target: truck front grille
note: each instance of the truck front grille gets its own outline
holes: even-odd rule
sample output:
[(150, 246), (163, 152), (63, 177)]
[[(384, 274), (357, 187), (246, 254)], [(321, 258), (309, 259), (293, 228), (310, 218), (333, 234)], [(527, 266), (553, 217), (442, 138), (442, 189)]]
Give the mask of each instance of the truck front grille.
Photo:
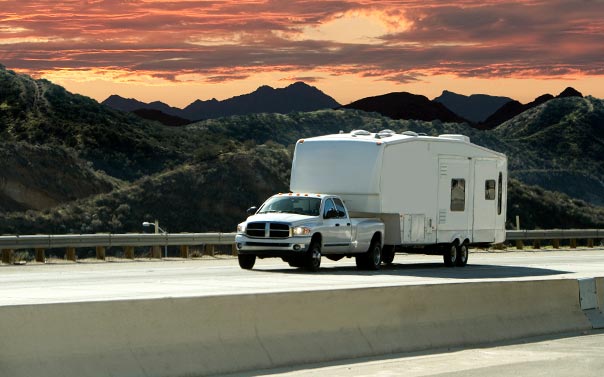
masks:
[(290, 228), (288, 224), (281, 223), (261, 222), (252, 222), (247, 224), (246, 234), (250, 237), (261, 238), (288, 238), (290, 235)]

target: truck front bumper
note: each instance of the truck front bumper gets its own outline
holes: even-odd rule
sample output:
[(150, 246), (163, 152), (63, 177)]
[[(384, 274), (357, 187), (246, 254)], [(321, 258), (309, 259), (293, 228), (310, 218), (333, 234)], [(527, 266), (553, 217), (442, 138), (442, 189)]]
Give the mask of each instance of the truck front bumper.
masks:
[(261, 257), (284, 257), (304, 254), (309, 249), (311, 238), (309, 237), (293, 237), (280, 239), (260, 238), (251, 238), (241, 234), (237, 234), (235, 240), (238, 253), (244, 255), (255, 255)]

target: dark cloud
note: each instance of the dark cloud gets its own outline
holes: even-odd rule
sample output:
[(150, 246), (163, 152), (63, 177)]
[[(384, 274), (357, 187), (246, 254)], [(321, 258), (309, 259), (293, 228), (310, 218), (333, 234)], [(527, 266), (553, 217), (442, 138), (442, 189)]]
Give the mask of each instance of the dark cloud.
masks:
[[(336, 74), (350, 73), (404, 83), (421, 80), (421, 74), (437, 73), (471, 77), (518, 77), (537, 76), (552, 77), (576, 74), (604, 74), (604, 20), (604, 2), (599, 0), (451, 1), (287, 1), (283, 0), (257, 1), (175, 1), (169, 2), (109, 1), (86, 3), (4, 1), (0, 19), (0, 63), (12, 68), (34, 72), (61, 69), (117, 69), (175, 81), (183, 73), (205, 74), (211, 82), (242, 79), (261, 71), (275, 70), (284, 71), (314, 70)], [(390, 18), (405, 15), (399, 22), (409, 25), (405, 29), (384, 34), (373, 43), (342, 43), (304, 38), (303, 28), (317, 26), (353, 11), (362, 12), (378, 12)], [(305, 77), (303, 81), (313, 82), (314, 77)]]

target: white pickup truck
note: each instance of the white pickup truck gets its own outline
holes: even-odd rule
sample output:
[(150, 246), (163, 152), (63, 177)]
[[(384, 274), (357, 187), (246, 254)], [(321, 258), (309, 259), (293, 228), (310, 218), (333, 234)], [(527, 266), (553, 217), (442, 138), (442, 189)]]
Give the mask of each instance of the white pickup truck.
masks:
[(293, 267), (302, 268), (314, 272), (319, 270), (322, 255), (332, 260), (355, 256), (357, 267), (361, 269), (378, 270), (381, 262), (381, 251), (385, 225), (382, 221), (376, 218), (350, 218), (344, 203), (338, 196), (318, 194), (288, 193), (274, 195), (264, 202), (259, 209), (252, 207), (247, 211), (251, 216), (237, 227), (236, 243), (240, 268), (252, 269), (257, 258), (278, 257)]

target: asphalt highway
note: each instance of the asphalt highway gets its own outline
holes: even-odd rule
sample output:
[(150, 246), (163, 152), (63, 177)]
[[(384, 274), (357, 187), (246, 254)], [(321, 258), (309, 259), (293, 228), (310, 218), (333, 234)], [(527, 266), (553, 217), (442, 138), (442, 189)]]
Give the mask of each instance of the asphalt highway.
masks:
[(367, 287), (518, 280), (561, 279), (604, 276), (604, 248), (537, 251), (475, 251), (470, 254), (469, 265), (464, 268), (446, 268), (442, 262), (442, 257), (404, 254), (397, 255), (393, 265), (384, 267), (379, 272), (357, 271), (353, 259), (345, 259), (334, 263), (323, 257), (321, 272), (310, 273), (291, 268), (279, 259), (258, 260), (253, 270), (243, 270), (239, 268), (236, 258), (229, 257), (188, 260), (175, 259), (155, 261), (147, 260), (125, 261), (121, 260), (70, 262), (0, 266), (0, 306), (51, 303), (140, 299), (174, 297), (192, 297), (236, 294), (356, 288)]

